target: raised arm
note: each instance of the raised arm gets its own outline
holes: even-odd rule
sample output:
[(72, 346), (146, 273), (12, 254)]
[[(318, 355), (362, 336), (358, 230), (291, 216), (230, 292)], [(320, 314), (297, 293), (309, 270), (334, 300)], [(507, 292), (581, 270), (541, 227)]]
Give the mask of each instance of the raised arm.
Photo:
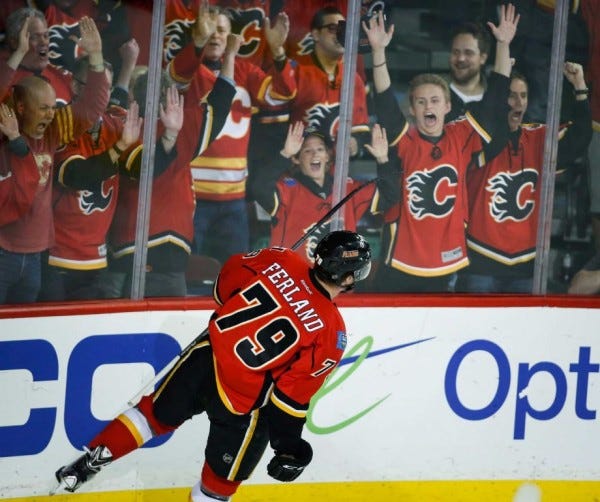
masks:
[(56, 170), (56, 177), (58, 182), (67, 187), (78, 190), (97, 190), (99, 182), (110, 178), (118, 173), (120, 156), (139, 140), (142, 124), (142, 119), (139, 115), (139, 108), (137, 102), (132, 101), (125, 118), (119, 139), (111, 146), (101, 153), (85, 158), (81, 157), (81, 150), (75, 150), (62, 161)]
[(515, 5), (509, 3), (500, 7), (499, 23), (497, 27), (491, 22), (486, 23), (495, 37), (496, 43), (496, 54), (494, 71), (509, 78), (512, 66), (510, 58), (510, 45), (516, 33), (520, 15), (516, 13)]
[(363, 21), (362, 25), (367, 35), (372, 50), (373, 60), (373, 78), (376, 93), (382, 93), (391, 86), (391, 81), (387, 65), (385, 49), (389, 44), (393, 36), (394, 30), (394, 25), (391, 25), (386, 31), (382, 8), (377, 15), (370, 18), (368, 25)]
[(110, 89), (106, 74), (102, 52), (102, 44), (100, 35), (95, 23), (91, 18), (84, 16), (79, 20), (79, 25), (81, 37), (77, 40), (77, 44), (87, 54), (89, 62), (87, 81), (83, 88), (81, 97), (71, 106), (72, 110), (74, 126), (73, 134), (69, 138), (61, 137), (61, 143), (67, 143), (82, 133), (98, 120), (108, 105)]
[(284, 145), (278, 155), (269, 156), (270, 161), (256, 173), (255, 187), (253, 191), (256, 200), (272, 217), (277, 206), (276, 197), (276, 185), (279, 178), (290, 167), (290, 159), (300, 151), (304, 140), (304, 125), (300, 120), (288, 126), (288, 131)]
[(21, 63), (29, 48), (29, 23), (31, 18), (27, 18), (24, 23), (20, 31), (17, 43), (17, 47), (7, 60), (0, 60), (0, 101), (4, 101), (4, 100), (8, 94), (14, 78), (16, 70)]
[(290, 26), (290, 20), (286, 13), (280, 12), (276, 17), (274, 25), (272, 26), (268, 17), (265, 18), (265, 26), (264, 30), (265, 38), (270, 49), (274, 61), (279, 62), (283, 62), (286, 58), (285, 48), (284, 47), (289, 34)]
[(363, 27), (367, 35), (373, 54), (373, 77), (375, 89), (375, 112), (379, 121), (386, 130), (391, 143), (395, 144), (406, 129), (407, 122), (393, 92), (384, 49), (389, 45), (394, 33), (394, 24), (386, 30), (383, 15), (383, 11), (379, 11), (377, 15), (371, 18), (368, 25), (363, 22)]
[[(568, 163), (585, 154), (587, 148), (592, 138), (592, 120), (590, 104), (588, 98), (589, 91), (585, 81), (583, 68), (580, 64), (569, 62), (565, 62), (563, 72), (565, 77), (573, 87), (572, 91), (575, 95), (575, 99), (572, 122), (561, 137), (558, 146), (558, 162), (563, 163)], [(564, 92), (570, 92), (566, 88)]]
[[(184, 118), (184, 97), (178, 91), (176, 85), (172, 85), (167, 89), (166, 96), (166, 101), (164, 106), (160, 102), (160, 119), (164, 127), (164, 131), (161, 137), (161, 141), (165, 154), (170, 154), (175, 145), (179, 133), (183, 126)], [(157, 162), (157, 165), (161, 164)]]

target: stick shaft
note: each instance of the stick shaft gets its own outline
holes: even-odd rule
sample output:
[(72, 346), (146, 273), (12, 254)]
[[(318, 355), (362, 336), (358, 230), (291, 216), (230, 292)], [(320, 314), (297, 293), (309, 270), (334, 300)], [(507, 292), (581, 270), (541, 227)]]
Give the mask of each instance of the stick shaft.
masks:
[(296, 250), (304, 241), (318, 229), (337, 211), (351, 198), (358, 192), (367, 186), (375, 182), (377, 178), (368, 181), (356, 188), (350, 192), (336, 204), (318, 221), (290, 247), (292, 250)]

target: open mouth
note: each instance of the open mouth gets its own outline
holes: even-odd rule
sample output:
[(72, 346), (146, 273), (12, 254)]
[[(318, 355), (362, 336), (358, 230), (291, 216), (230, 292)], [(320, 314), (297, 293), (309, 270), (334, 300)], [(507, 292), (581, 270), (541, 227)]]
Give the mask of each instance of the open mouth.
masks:
[(313, 172), (318, 172), (321, 168), (321, 162), (319, 161), (312, 161), (310, 164), (310, 170)]
[(523, 112), (521, 111), (511, 111), (509, 116), (511, 120), (516, 121), (521, 121), (523, 117)]
[(428, 127), (434, 127), (437, 122), (437, 118), (435, 114), (431, 113), (426, 113), (424, 116), (424, 122), (427, 128)]

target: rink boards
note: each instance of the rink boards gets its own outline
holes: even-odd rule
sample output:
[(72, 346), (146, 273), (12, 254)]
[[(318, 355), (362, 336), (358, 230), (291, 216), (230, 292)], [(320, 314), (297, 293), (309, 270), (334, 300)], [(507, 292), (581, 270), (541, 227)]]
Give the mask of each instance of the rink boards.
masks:
[[(348, 344), (344, 359), (312, 402), (305, 435), (315, 451), (315, 459), (296, 483), (279, 485), (265, 474), (270, 450), (234, 500), (240, 502), (292, 500), (361, 501), (365, 500), (442, 501), (511, 500), (524, 481), (534, 483), (545, 501), (590, 501), (600, 497), (600, 455), (597, 411), (600, 406), (600, 301), (595, 299), (547, 298), (453, 299), (443, 297), (413, 300), (355, 296), (341, 304), (348, 331)], [(80, 448), (114, 415), (126, 408), (126, 402), (205, 327), (213, 305), (206, 300), (97, 304), (84, 307), (0, 310), (0, 390), (4, 399), (0, 412), (0, 497), (11, 500), (152, 501), (186, 500), (189, 489), (197, 480), (202, 464), (207, 422), (204, 416), (194, 418), (172, 435), (160, 439), (110, 466), (76, 494), (45, 497), (52, 487), (54, 469), (78, 456)]]

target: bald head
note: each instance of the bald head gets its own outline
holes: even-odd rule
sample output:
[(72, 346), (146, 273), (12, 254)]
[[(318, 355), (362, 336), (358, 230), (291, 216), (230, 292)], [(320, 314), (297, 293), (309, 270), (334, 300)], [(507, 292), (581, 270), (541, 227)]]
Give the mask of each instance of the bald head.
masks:
[(14, 87), (13, 98), (15, 108), (20, 122), (21, 130), (26, 134), (34, 138), (41, 138), (48, 126), (53, 120), (56, 106), (56, 94), (52, 86), (45, 80), (36, 76), (27, 76), (19, 81)]

